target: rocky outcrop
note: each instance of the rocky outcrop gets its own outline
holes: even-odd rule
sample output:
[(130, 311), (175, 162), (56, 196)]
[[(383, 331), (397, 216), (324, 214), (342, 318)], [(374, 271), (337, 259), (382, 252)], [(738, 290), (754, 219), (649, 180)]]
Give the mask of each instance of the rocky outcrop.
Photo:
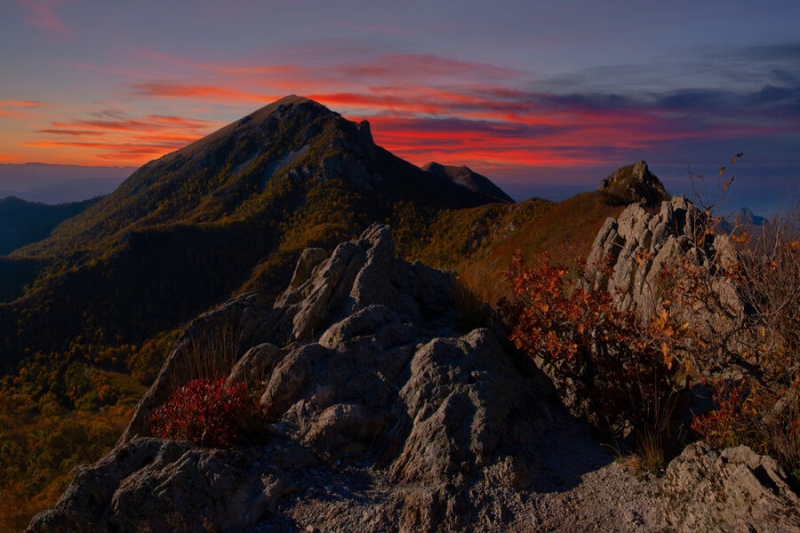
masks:
[[(615, 299), (620, 309), (637, 311), (643, 318), (651, 317), (659, 302), (663, 288), (660, 277), (666, 267), (674, 267), (683, 258), (700, 268), (723, 268), (733, 260), (733, 250), (726, 235), (713, 235), (708, 217), (683, 196), (677, 196), (661, 203), (658, 213), (648, 210), (641, 202), (628, 206), (617, 219), (608, 218), (595, 239), (586, 264), (594, 271), (590, 278), (594, 288), (608, 290)], [(733, 316), (743, 313), (743, 307), (733, 287), (720, 278), (714, 288), (720, 304)]]
[(293, 487), (283, 480), (291, 477), (291, 472), (316, 464), (318, 460), (305, 448), (286, 442), (272, 442), (262, 447), (232, 450), (216, 450), (194, 449), (187, 443), (136, 437), (130, 444), (121, 447), (92, 467), (81, 467), (71, 485), (53, 510), (38, 516), (26, 531), (48, 533), (104, 533), (109, 531), (128, 532), (224, 531), (246, 527), (256, 523), (267, 512), (275, 510), (278, 499)]
[(598, 190), (606, 192), (615, 196), (625, 203), (643, 202), (648, 205), (657, 205), (662, 201), (670, 199), (663, 185), (655, 175), (651, 173), (645, 161), (642, 160), (632, 165), (621, 167), (600, 182)]
[[(269, 311), (259, 307), (255, 296), (243, 296), (196, 320), (186, 329), (113, 455), (81, 472), (56, 507), (35, 520), (29, 531), (67, 531), (83, 523), (89, 531), (233, 530), (286, 519), (277, 513), (283, 497), (310, 491), (321, 469), (350, 468), (362, 476), (381, 477), (388, 491), (368, 507), (375, 524), (392, 525), (402, 516), (400, 531), (460, 531), (492, 501), (465, 497), (476, 484), (489, 484), (510, 491), (530, 487), (539, 469), (536, 450), (555, 405), (543, 392), (548, 390), (542, 375), (529, 367), (522, 373), (509, 352), (503, 333), (485, 329), (459, 331), (455, 281), (452, 274), (396, 259), (389, 228), (375, 224), (357, 240), (339, 245), (328, 258), (316, 249), (303, 253), (291, 284)], [(185, 443), (169, 443), (147, 438), (149, 413), (183, 382), (202, 375), (204, 353), (192, 347), (207, 327), (216, 332), (235, 323), (234, 357), (214, 361), (214, 369), (230, 381), (257, 387), (276, 419), (268, 428), (270, 436), (262, 445), (241, 450), (194, 449)]]
[(697, 533), (717, 531), (735, 533), (800, 532), (800, 500), (787, 486), (784, 475), (772, 458), (755, 454), (751, 449), (743, 446), (717, 451), (700, 442), (687, 447), (682, 454), (669, 465), (662, 483), (665, 514), (668, 523), (674, 531)]

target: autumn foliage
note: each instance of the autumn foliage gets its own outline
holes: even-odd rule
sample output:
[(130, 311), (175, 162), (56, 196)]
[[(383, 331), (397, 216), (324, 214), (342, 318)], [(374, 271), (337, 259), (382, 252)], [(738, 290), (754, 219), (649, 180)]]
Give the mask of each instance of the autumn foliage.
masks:
[(151, 434), (159, 438), (188, 441), (208, 447), (228, 447), (246, 442), (262, 432), (268, 419), (268, 409), (260, 404), (258, 397), (248, 390), (244, 383), (225, 387), (225, 378), (213, 380), (203, 378), (194, 380), (174, 392), (168, 402), (151, 413)]
[[(545, 253), (534, 267), (527, 266), (518, 252), (506, 273), (514, 298), (502, 303), (501, 310), (512, 329), (511, 340), (545, 371), (572, 413), (624, 436), (632, 436), (648, 448), (681, 443), (682, 437), (699, 437), (718, 447), (743, 445), (774, 456), (800, 487), (800, 308), (800, 218), (774, 221), (755, 234), (753, 228), (736, 228), (720, 236), (717, 227), (722, 219), (705, 214), (696, 219), (694, 239), (684, 239), (674, 261), (662, 266), (648, 314), (621, 310), (608, 290), (594, 289), (583, 268), (570, 270), (552, 262)], [(603, 271), (605, 265), (592, 265), (592, 271)]]
[(650, 324), (643, 324), (633, 312), (620, 311), (607, 291), (590, 289), (564, 267), (552, 264), (547, 253), (542, 256), (536, 268), (528, 268), (518, 252), (506, 274), (511, 284), (514, 300), (502, 303), (502, 312), (513, 327), (511, 341), (539, 364), (549, 376), (572, 412), (599, 425), (607, 425), (616, 434), (629, 434), (633, 431), (662, 431), (669, 406), (674, 403), (673, 378), (678, 369), (674, 349), (681, 337), (682, 328), (673, 324), (665, 314), (659, 314)]

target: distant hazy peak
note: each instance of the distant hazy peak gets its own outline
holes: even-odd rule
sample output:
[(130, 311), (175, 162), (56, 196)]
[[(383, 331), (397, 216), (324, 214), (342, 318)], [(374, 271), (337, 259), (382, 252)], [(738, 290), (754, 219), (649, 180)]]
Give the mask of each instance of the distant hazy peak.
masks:
[(438, 178), (446, 180), (466, 188), (472, 191), (483, 194), (501, 202), (514, 203), (514, 200), (488, 178), (471, 170), (466, 166), (448, 166), (435, 162), (431, 162), (420, 168), (424, 171), (430, 173)]

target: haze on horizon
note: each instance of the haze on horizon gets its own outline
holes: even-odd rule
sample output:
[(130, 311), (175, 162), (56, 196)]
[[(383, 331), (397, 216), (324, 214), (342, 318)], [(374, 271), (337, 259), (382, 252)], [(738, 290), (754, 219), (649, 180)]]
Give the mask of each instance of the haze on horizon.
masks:
[(465, 164), (488, 176), (518, 200), (536, 195), (558, 199), (577, 190), (591, 189), (615, 168), (644, 158), (672, 193), (691, 193), (687, 167), (706, 176), (713, 187), (718, 170), (740, 151), (746, 154), (735, 166), (734, 202), (767, 213), (794, 193), (800, 150), (800, 40), (796, 28), (800, 7), (796, 1), (681, 1), (668, 3), (564, 1), (554, 5), (509, 0), (387, 3), (358, 0), (283, 2), (249, 0), (112, 3), (95, 0), (13, 0), (0, 4), (0, 163), (35, 162), (92, 166), (136, 166), (174, 150), (287, 94), (310, 96), (352, 120), (369, 119), (376, 142), (413, 163)]

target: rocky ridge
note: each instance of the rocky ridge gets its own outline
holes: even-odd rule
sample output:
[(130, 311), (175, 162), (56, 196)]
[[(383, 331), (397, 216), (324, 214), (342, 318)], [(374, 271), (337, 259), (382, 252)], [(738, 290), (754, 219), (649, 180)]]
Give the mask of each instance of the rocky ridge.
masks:
[[(256, 295), (242, 296), (195, 320), (185, 331), (114, 452), (93, 466), (82, 467), (56, 507), (34, 518), (28, 532), (105, 531), (238, 531), (242, 532), (349, 531), (673, 531), (740, 531), (743, 509), (767, 501), (768, 511), (748, 518), (749, 531), (774, 531), (777, 527), (798, 528), (797, 498), (787, 488), (775, 464), (745, 449), (721, 453), (697, 445), (671, 464), (663, 481), (632, 478), (558, 403), (542, 373), (511, 350), (502, 333), (490, 327), (467, 330), (460, 327), (457, 286), (452, 274), (395, 258), (389, 228), (374, 224), (357, 240), (341, 244), (332, 253), (308, 248), (298, 263), (291, 283), (270, 309), (259, 305)], [(267, 441), (258, 446), (219, 450), (148, 438), (148, 416), (176, 387), (207, 372), (252, 384), (277, 413)], [(219, 338), (226, 338), (227, 355), (202, 365), (197, 362)]]

